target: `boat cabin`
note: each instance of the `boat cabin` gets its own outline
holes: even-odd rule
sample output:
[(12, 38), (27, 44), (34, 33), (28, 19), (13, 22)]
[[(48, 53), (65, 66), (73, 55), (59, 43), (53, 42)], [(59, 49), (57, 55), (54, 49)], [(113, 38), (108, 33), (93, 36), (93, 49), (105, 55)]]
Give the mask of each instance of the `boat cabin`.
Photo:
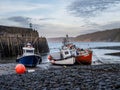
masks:
[(65, 50), (56, 51), (58, 52), (51, 53), (52, 58), (58, 60), (59, 60), (71, 57), (72, 56), (70, 50), (68, 49), (63, 49)]
[(63, 57), (64, 58), (66, 58), (71, 57), (71, 53), (69, 49), (65, 49), (67, 50), (61, 50)]
[(29, 43), (24, 47), (23, 48), (23, 56), (32, 55), (34, 55), (35, 47), (34, 49), (30, 43)]
[(30, 55), (34, 55), (34, 50), (36, 50), (32, 47), (23, 47), (23, 55), (25, 56)]

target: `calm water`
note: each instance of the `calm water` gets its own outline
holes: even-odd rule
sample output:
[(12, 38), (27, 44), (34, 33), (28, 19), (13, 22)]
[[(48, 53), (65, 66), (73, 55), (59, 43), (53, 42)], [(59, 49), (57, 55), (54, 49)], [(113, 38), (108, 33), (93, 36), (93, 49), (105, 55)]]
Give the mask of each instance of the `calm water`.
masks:
[[(104, 62), (105, 63), (120, 63), (120, 57), (116, 56), (104, 55), (106, 53), (120, 52), (120, 50), (116, 50), (102, 49), (92, 49), (93, 51), (93, 61), (97, 61), (98, 59)], [(74, 42), (75, 45), (80, 48), (92, 48), (97, 47), (112, 46), (120, 46), (120, 43), (112, 42), (113, 43), (109, 42)], [(63, 43), (48, 42), (49, 48), (50, 48), (50, 52), (54, 52), (55, 50), (59, 50), (56, 48), (60, 48), (62, 44)], [(44, 53), (40, 54), (42, 55), (42, 64), (40, 65), (44, 65), (49, 63), (49, 60), (48, 62), (47, 57), (49, 53)], [(15, 63), (15, 61), (16, 57), (12, 58), (8, 58), (4, 60), (1, 61), (4, 63), (12, 63), (10, 62)]]

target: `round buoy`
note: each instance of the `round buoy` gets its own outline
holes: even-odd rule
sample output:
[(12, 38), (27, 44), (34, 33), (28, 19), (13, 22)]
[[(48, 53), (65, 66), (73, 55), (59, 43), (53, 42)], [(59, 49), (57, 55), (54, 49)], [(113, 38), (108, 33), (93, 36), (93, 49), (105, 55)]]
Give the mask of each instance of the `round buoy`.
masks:
[(51, 60), (52, 60), (52, 56), (50, 55), (48, 55), (48, 59)]
[(22, 64), (17, 64), (15, 68), (17, 74), (24, 74), (26, 71), (26, 69), (24, 65)]

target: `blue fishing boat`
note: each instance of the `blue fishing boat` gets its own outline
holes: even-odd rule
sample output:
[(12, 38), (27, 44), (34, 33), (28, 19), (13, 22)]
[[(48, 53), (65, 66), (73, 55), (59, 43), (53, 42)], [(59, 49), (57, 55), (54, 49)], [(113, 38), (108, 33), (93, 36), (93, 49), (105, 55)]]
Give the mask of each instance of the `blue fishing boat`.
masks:
[(26, 66), (28, 66), (35, 67), (39, 62), (39, 65), (42, 61), (42, 59), (40, 55), (39, 54), (35, 54), (34, 50), (35, 52), (35, 48), (32, 48), (34, 47), (30, 44), (32, 43), (26, 43), (28, 44), (24, 47), (23, 48), (23, 55), (18, 57), (16, 61), (17, 62), (22, 64)]

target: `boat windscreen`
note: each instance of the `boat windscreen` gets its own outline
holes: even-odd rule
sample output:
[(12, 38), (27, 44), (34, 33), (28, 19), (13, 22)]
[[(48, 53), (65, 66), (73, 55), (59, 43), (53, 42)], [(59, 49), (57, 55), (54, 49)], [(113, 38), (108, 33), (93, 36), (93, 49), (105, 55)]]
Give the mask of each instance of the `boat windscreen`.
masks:
[(65, 55), (70, 53), (67, 51), (66, 50)]
[(26, 50), (26, 53), (33, 53), (35, 51), (31, 50)]

